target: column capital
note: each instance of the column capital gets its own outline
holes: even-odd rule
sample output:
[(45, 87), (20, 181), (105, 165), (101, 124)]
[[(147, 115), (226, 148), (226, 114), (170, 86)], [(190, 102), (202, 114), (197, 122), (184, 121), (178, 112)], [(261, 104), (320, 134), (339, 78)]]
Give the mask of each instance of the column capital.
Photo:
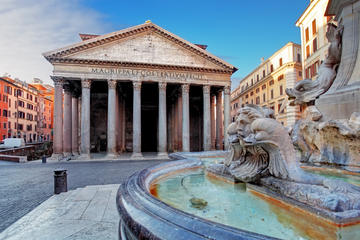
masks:
[(140, 81), (134, 81), (132, 82), (134, 90), (140, 91), (141, 89), (142, 82)]
[(230, 95), (231, 92), (230, 87), (231, 86), (224, 86), (224, 94), (226, 95)]
[(78, 91), (79, 90), (75, 90), (71, 92), (72, 97), (75, 98), (79, 98), (80, 94)]
[(83, 79), (82, 78), (81, 83), (82, 88), (90, 88), (91, 87), (91, 83), (92, 81), (88, 79)]
[(205, 94), (209, 94), (210, 92), (210, 85), (203, 85), (203, 93)]
[(70, 84), (63, 84), (63, 88), (65, 93), (71, 95), (72, 95), (73, 89)]
[(190, 85), (188, 84), (184, 84), (182, 85), (181, 86), (183, 94), (184, 93), (189, 93)]
[(112, 79), (111, 79), (107, 80), (107, 81), (109, 89), (115, 89), (117, 85), (117, 81)]
[(62, 77), (52, 76), (49, 77), (53, 80), (55, 88), (56, 87), (62, 87), (64, 83), (64, 81)]
[(159, 90), (166, 90), (167, 84), (166, 82), (159, 82), (158, 84)]

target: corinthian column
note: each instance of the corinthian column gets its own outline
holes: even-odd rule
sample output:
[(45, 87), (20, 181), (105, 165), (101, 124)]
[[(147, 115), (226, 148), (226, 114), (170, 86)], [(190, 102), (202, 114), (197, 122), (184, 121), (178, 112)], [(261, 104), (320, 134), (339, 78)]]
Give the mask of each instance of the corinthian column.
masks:
[(65, 85), (64, 86), (64, 110), (63, 139), (63, 147), (64, 157), (68, 157), (72, 156), (72, 97), (71, 86), (67, 84)]
[(60, 160), (63, 156), (63, 80), (57, 77), (51, 77), (54, 82), (55, 87), (54, 106), (54, 129), (53, 146), (53, 150), (52, 159), (56, 160)]
[(167, 128), (166, 101), (166, 88), (167, 84), (164, 82), (159, 82), (159, 101), (158, 130), (158, 155), (161, 156), (167, 156)]
[(226, 151), (228, 149), (229, 145), (228, 138), (227, 129), (230, 124), (230, 86), (225, 86), (224, 89), (224, 137), (225, 141), (224, 142)]
[(210, 107), (210, 86), (203, 86), (203, 143), (204, 151), (210, 151), (211, 147), (211, 126)]
[(72, 154), (76, 156), (79, 155), (78, 142), (78, 114), (79, 116), (78, 109), (78, 93), (74, 92), (73, 91), (72, 100)]
[(182, 111), (183, 115), (182, 124), (182, 140), (183, 152), (189, 152), (190, 150), (190, 127), (189, 114), (189, 88), (190, 88), (189, 84), (186, 84), (182, 85), (182, 99), (183, 107)]
[(215, 94), (211, 94), (210, 97), (210, 109), (211, 127), (211, 150), (215, 150), (216, 148), (216, 138), (215, 127), (216, 129), (215, 122), (215, 103)]
[(108, 112), (107, 133), (107, 157), (110, 158), (116, 158), (117, 154), (116, 149), (116, 86), (117, 82), (114, 80), (108, 80)]
[(222, 150), (223, 148), (223, 122), (222, 118), (223, 114), (222, 99), (222, 92), (223, 91), (219, 90), (216, 95), (216, 149), (218, 150)]
[(133, 84), (133, 151), (132, 158), (137, 159), (142, 159), (143, 157), (141, 151), (141, 82), (139, 81), (134, 81)]
[(81, 111), (81, 139), (80, 150), (81, 152), (80, 159), (90, 159), (90, 96), (91, 80), (87, 79), (83, 79), (81, 83), (82, 87)]

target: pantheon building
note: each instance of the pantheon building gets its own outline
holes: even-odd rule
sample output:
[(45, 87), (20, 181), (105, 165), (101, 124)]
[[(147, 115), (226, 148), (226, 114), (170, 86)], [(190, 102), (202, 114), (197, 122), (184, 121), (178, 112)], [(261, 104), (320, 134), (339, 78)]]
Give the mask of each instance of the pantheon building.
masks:
[(80, 159), (90, 159), (92, 153), (102, 152), (106, 154), (106, 158), (116, 158), (123, 152), (132, 152), (132, 158), (141, 159), (144, 152), (157, 152), (159, 156), (167, 156), (167, 152), (186, 151), (205, 151), (217, 149), (223, 149), (225, 130), (230, 121), (230, 94), (231, 76), (237, 69), (228, 63), (206, 51), (206, 45), (193, 44), (167, 31), (149, 21), (143, 24), (104, 35), (80, 34), (82, 42), (44, 53), (44, 57), (53, 65), (53, 79), (55, 87), (54, 134), (53, 158), (61, 159), (62, 157), (75, 156)]

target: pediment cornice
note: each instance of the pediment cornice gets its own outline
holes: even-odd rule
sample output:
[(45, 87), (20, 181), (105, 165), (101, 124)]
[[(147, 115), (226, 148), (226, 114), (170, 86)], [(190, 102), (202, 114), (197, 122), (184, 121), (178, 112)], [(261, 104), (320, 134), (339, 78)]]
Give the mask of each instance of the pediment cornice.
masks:
[[(215, 56), (202, 48), (183, 39), (150, 22), (122, 30), (89, 39), (66, 47), (47, 52), (43, 54), (46, 59), (51, 63), (56, 62), (63, 61), (60, 59), (66, 59), (69, 55), (96, 47), (116, 41), (122, 39), (146, 32), (153, 32), (160, 35), (165, 38), (209, 61), (210, 61), (224, 69), (224, 71), (229, 71), (233, 72), (237, 71), (237, 68), (230, 64)], [(123, 64), (122, 62), (117, 64)]]

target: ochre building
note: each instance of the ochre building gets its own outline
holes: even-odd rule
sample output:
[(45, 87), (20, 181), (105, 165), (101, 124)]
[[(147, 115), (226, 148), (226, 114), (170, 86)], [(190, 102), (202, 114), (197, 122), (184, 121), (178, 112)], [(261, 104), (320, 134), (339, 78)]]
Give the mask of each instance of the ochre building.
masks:
[(150, 22), (140, 25), (100, 36), (96, 35), (80, 34), (83, 41), (69, 46), (45, 53), (45, 57), (54, 67), (52, 78), (55, 84), (54, 147), (54, 158), (80, 154), (80, 159), (88, 159), (93, 152), (107, 152), (107, 157), (112, 158), (125, 151), (132, 152), (132, 158), (142, 158), (142, 152), (157, 152), (160, 156), (175, 151), (194, 151), (222, 149), (224, 130), (230, 122), (230, 93), (231, 75), (238, 69), (205, 50), (206, 46), (193, 44), (173, 34)]
[(233, 121), (234, 121), (239, 109), (247, 104), (255, 104), (273, 109), (277, 120), (285, 126), (290, 126), (294, 124), (296, 120), (300, 118), (299, 106), (289, 106), (285, 89), (288, 88), (293, 88), (296, 82), (302, 79), (301, 56), (301, 49), (300, 45), (290, 42), (289, 42), (266, 60), (263, 60), (259, 66), (244, 78), (240, 82), (238, 87), (231, 92), (231, 116)]

